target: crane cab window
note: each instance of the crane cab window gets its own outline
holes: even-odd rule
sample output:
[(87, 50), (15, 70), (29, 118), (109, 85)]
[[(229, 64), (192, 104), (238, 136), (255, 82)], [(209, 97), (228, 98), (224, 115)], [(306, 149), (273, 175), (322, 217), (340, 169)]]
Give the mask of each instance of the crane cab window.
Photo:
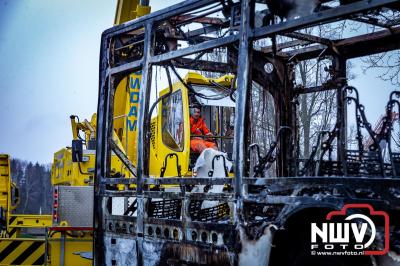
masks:
[(162, 100), (162, 140), (164, 144), (171, 149), (177, 151), (183, 151), (184, 147), (184, 130), (183, 111), (182, 94), (181, 90), (179, 90)]
[[(192, 85), (193, 88), (196, 94), (190, 97), (191, 101), (190, 102), (193, 111), (195, 106), (201, 106), (201, 116), (212, 136), (200, 136), (206, 141), (215, 143), (217, 149), (223, 152), (227, 153), (229, 159), (231, 159), (233, 148), (233, 135), (234, 113), (235, 102), (233, 100), (233, 96), (229, 88), (223, 89), (215, 86), (197, 85)], [(195, 139), (199, 136), (191, 134), (191, 139)]]

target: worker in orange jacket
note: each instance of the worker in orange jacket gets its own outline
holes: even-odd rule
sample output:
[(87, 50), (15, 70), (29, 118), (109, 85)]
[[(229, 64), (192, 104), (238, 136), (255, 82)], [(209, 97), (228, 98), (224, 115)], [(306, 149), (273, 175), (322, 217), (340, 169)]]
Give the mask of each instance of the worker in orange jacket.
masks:
[[(194, 107), (192, 115), (191, 113), (190, 122), (190, 132), (192, 136), (198, 135), (212, 135), (206, 124), (201, 116), (201, 109), (197, 107)], [(192, 137), (190, 143), (192, 152), (201, 153), (204, 149), (208, 148), (212, 148), (218, 150), (217, 146), (216, 146), (215, 142), (205, 140), (199, 137), (200, 138), (194, 138)]]

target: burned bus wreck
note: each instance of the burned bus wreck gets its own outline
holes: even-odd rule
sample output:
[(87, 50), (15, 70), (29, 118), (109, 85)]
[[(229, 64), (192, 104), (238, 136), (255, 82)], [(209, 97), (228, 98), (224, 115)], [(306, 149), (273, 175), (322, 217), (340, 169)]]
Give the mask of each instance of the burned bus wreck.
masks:
[[(102, 35), (100, 67), (95, 192), (95, 265), (340, 265), (394, 265), (400, 261), (399, 195), (400, 150), (394, 140), (399, 137), (393, 114), (400, 112), (400, 92), (394, 91), (382, 109), (384, 115), (380, 128), (374, 129), (366, 117), (361, 95), (346, 77), (346, 62), (354, 58), (400, 49), (400, 4), (397, 0), (318, 1), (309, 9), (289, 13), (276, 11), (272, 1), (189, 0), (110, 29)], [(140, 89), (130, 104), (137, 113), (137, 126), (132, 136), (129, 127), (116, 128), (115, 103), (119, 88), (129, 93), (131, 75), (141, 75)], [(191, 107), (202, 106), (203, 119), (213, 134), (211, 141), (218, 147), (207, 155), (194, 153), (190, 146), (193, 139), (208, 137), (191, 135)], [(319, 126), (305, 129), (301, 102), (308, 94), (325, 95), (318, 105), (327, 112), (314, 116)], [(336, 34), (321, 34), (321, 27), (331, 27), (349, 21), (372, 26), (374, 31)], [(349, 228), (357, 232), (354, 237), (330, 238), (322, 223), (337, 222), (346, 215)], [(128, 155), (115, 140), (113, 134), (126, 135), (125, 141), (137, 146), (135, 156)], [(305, 61), (319, 67), (313, 82), (301, 82)], [(126, 177), (110, 165), (111, 154), (116, 154), (132, 174)], [(319, 255), (314, 252), (347, 251), (349, 247), (363, 256)], [(362, 225), (362, 217), (368, 217), (368, 229)], [(349, 132), (350, 121), (356, 126)]]

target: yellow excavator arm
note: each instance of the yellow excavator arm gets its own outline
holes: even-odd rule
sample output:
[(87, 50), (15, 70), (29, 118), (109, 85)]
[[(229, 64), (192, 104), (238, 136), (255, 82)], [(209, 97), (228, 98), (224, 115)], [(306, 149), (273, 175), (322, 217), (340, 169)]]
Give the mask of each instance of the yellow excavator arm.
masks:
[[(51, 175), (52, 185), (86, 186), (91, 184), (93, 180), (95, 160), (95, 142), (97, 118), (95, 113), (90, 121), (87, 120), (79, 121), (78, 117), (74, 115), (70, 116), (72, 132), (73, 142), (76, 141), (76, 145), (72, 145), (73, 147), (64, 148), (55, 153), (52, 168)], [(136, 139), (135, 130), (127, 132), (126, 124), (134, 128), (135, 124), (128, 124), (135, 121), (127, 121), (131, 106), (129, 93), (125, 93), (126, 81), (121, 88), (117, 90), (116, 96), (116, 100), (121, 108), (113, 111), (116, 117), (114, 126), (113, 139), (119, 149), (124, 153), (133, 161), (135, 160), (135, 141), (128, 143), (128, 139)], [(118, 0), (115, 15), (114, 25), (118, 25), (145, 15), (150, 12), (149, 0)], [(131, 175), (116, 155), (112, 155), (112, 161), (113, 167), (112, 174), (129, 177)], [(132, 78), (137, 86), (140, 82), (140, 75), (131, 74)], [(133, 87), (132, 92), (137, 92)]]
[(149, 0), (118, 0), (117, 5), (114, 23), (114, 25), (118, 25), (128, 21), (132, 20), (150, 13), (151, 9), (149, 5)]

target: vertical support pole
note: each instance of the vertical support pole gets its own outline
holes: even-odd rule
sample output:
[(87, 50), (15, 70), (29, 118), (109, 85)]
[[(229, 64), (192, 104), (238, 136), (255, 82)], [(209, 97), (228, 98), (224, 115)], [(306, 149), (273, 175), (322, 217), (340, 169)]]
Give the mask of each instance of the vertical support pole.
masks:
[(295, 95), (294, 90), (294, 71), (293, 67), (289, 62), (280, 60), (275, 57), (275, 64), (280, 65), (277, 69), (284, 78), (283, 83), (275, 88), (278, 88), (274, 97), (275, 101), (276, 119), (276, 133), (279, 133), (279, 129), (282, 127), (288, 127), (292, 130), (284, 130), (277, 136), (279, 139), (279, 152), (277, 155), (277, 176), (282, 177), (292, 176), (295, 175), (295, 171), (292, 166), (295, 153), (293, 145), (293, 139), (296, 133), (296, 122), (295, 103), (292, 102)]
[(190, 235), (187, 224), (192, 221), (191, 220), (189, 213), (190, 198), (189, 197), (186, 193), (186, 187), (185, 185), (181, 185), (182, 197), (181, 215), (182, 217), (182, 241), (186, 241), (188, 238), (186, 237)]
[[(101, 260), (105, 262), (104, 252), (103, 252), (105, 244), (104, 241), (104, 229), (105, 231), (104, 222), (104, 197), (105, 185), (101, 181), (105, 179), (110, 177), (111, 167), (111, 150), (110, 143), (113, 137), (113, 119), (114, 101), (115, 89), (116, 91), (115, 82), (115, 77), (111, 76), (107, 76), (107, 82), (106, 97), (104, 115), (105, 118), (103, 122), (104, 134), (104, 147), (103, 149), (104, 153), (100, 155), (102, 158), (102, 173), (98, 191), (99, 195), (95, 197), (100, 201), (98, 202), (99, 206), (96, 210), (99, 210), (101, 214), (98, 221), (98, 226), (97, 231), (100, 232), (98, 240), (100, 248), (97, 252), (103, 254), (98, 254), (101, 256)], [(97, 265), (103, 265), (102, 263)]]
[(65, 263), (65, 242), (66, 238), (65, 235), (65, 231), (63, 230), (61, 231), (60, 248), (60, 266), (64, 266), (65, 265), (64, 261)]
[[(299, 126), (297, 116), (297, 109), (298, 104), (297, 99), (298, 95), (295, 94), (293, 81), (292, 84), (292, 99), (290, 103), (291, 107), (291, 125), (290, 125), (292, 129), (292, 148), (293, 148), (291, 152), (292, 160), (291, 165), (289, 171), (289, 175), (292, 176), (298, 176), (298, 164), (297, 162), (299, 150)], [(293, 74), (293, 79), (294, 77), (294, 67), (290, 67), (289, 69)]]
[(44, 265), (47, 266), (48, 258), (49, 250), (48, 252), (49, 246), (49, 240), (48, 236), (49, 232), (49, 228), (47, 227), (45, 227), (45, 248), (44, 261)]
[(145, 25), (144, 49), (142, 73), (142, 78), (139, 96), (138, 132), (137, 149), (137, 202), (138, 206), (137, 217), (137, 226), (136, 230), (137, 236), (137, 243), (138, 265), (143, 265), (143, 251), (142, 253), (144, 230), (144, 221), (146, 213), (145, 210), (145, 200), (143, 196), (143, 178), (148, 175), (148, 159), (149, 152), (147, 132), (148, 132), (147, 118), (149, 106), (151, 81), (152, 75), (150, 61), (152, 45), (152, 30), (153, 26), (151, 21)]
[[(99, 70), (100, 70), (99, 87), (99, 94), (97, 114), (97, 133), (96, 140), (97, 138), (96, 153), (96, 167), (94, 183), (94, 202), (93, 223), (93, 227), (95, 231), (93, 242), (94, 261), (93, 262), (94, 265), (104, 265), (104, 253), (102, 250), (104, 246), (103, 231), (104, 228), (103, 223), (103, 218), (104, 214), (102, 201), (104, 200), (101, 195), (103, 191), (103, 186), (102, 181), (106, 175), (106, 159), (108, 140), (106, 124), (107, 113), (108, 107), (109, 83), (106, 71), (109, 67), (108, 62), (109, 55), (107, 50), (109, 41), (103, 34), (101, 44), (101, 50)], [(106, 50), (108, 54), (103, 54)]]
[[(343, 162), (342, 170), (343, 169), (345, 175), (347, 171), (345, 162), (346, 156), (347, 143), (346, 145), (347, 137), (347, 105), (344, 99), (345, 97), (342, 92), (342, 89), (346, 82), (343, 82), (337, 90), (337, 120), (339, 123), (339, 128), (337, 134), (337, 158), (339, 162)], [(336, 77), (346, 79), (346, 60), (338, 55), (336, 55), (333, 62), (333, 66), (336, 72)]]
[(241, 21), (239, 35), (239, 51), (238, 58), (237, 81), (238, 82), (237, 87), (236, 110), (234, 138), (235, 183), (236, 213), (235, 221), (240, 221), (242, 209), (243, 192), (242, 187), (242, 180), (245, 173), (246, 153), (246, 138), (247, 128), (245, 127), (246, 121), (246, 115), (248, 107), (248, 97), (251, 87), (251, 63), (252, 57), (251, 48), (252, 44), (250, 38), (250, 33), (252, 32), (251, 21), (251, 15), (253, 7), (251, 0), (242, 0), (241, 5)]

